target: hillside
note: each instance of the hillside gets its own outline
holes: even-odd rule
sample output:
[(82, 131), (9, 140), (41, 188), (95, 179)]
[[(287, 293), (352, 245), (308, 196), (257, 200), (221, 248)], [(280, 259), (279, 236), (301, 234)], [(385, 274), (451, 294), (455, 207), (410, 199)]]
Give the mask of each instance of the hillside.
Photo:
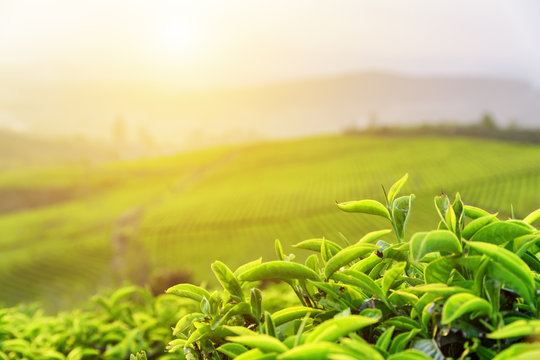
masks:
[[(69, 192), (71, 196), (49, 203), (5, 209), (0, 216), (0, 281), (3, 289), (0, 302), (12, 304), (22, 300), (41, 300), (52, 310), (67, 307), (103, 286), (112, 286), (125, 279), (143, 283), (151, 280), (155, 283), (182, 278), (198, 283), (203, 280), (213, 281), (208, 272), (209, 264), (217, 258), (233, 268), (260, 255), (266, 260), (273, 258), (272, 244), (277, 237), (289, 252), (289, 245), (308, 238), (321, 237), (339, 241), (341, 232), (348, 238), (354, 239), (382, 225), (377, 219), (356, 214), (344, 214), (335, 207), (335, 201), (365, 198), (382, 199), (381, 184), (391, 184), (407, 171), (410, 175), (409, 187), (417, 193), (408, 233), (437, 224), (431, 203), (434, 196), (442, 191), (450, 194), (459, 189), (465, 202), (489, 209), (502, 209), (501, 217), (509, 216), (511, 203), (518, 217), (538, 208), (540, 179), (540, 147), (475, 139), (426, 137), (325, 136), (195, 151), (168, 157), (90, 166), (78, 166), (8, 171), (0, 175), (0, 190), (5, 194), (14, 191), (52, 190)], [(300, 250), (295, 253), (302, 259), (306, 254)]]
[(16, 168), (41, 167), (62, 164), (74, 164), (87, 163), (89, 164), (102, 161), (107, 158), (116, 156), (115, 149), (110, 145), (98, 145), (82, 138), (62, 138), (40, 137), (24, 133), (19, 133), (6, 130), (0, 127), (0, 171)]
[[(540, 91), (524, 81), (500, 78), (456, 76), (421, 76), (366, 72), (314, 78), (246, 88), (200, 91), (161, 87), (155, 84), (89, 83), (36, 83), (6, 79), (0, 86), (9, 97), (0, 95), (0, 109), (5, 117), (17, 119), (34, 131), (46, 134), (57, 133), (70, 134), (84, 132), (86, 136), (99, 137), (110, 133), (112, 122), (118, 114), (124, 117), (133, 136), (140, 124), (150, 128), (156, 139), (187, 147), (271, 137), (286, 137), (339, 132), (350, 126), (364, 126), (374, 119), (380, 124), (406, 124), (425, 122), (449, 122), (469, 123), (478, 119), (483, 112), (491, 112), (502, 127), (513, 121), (524, 127), (537, 126), (540, 109)], [(23, 108), (21, 104), (33, 104)]]

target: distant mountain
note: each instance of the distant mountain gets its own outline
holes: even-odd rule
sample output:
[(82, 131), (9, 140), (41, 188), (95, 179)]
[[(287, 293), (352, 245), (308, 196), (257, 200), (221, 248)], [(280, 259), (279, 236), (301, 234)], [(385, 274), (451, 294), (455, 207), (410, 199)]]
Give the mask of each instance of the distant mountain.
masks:
[(476, 77), (410, 76), (379, 73), (359, 73), (246, 88), (203, 92), (176, 91), (146, 84), (131, 85), (91, 84), (13, 85), (8, 93), (6, 84), (0, 86), (0, 111), (42, 133), (80, 133), (103, 138), (108, 136), (115, 116), (123, 115), (134, 134), (139, 124), (144, 124), (156, 138), (179, 144), (197, 145), (248, 139), (254, 136), (267, 137), (281, 137), (340, 131), (349, 126), (365, 126), (371, 121), (380, 124), (415, 124), (425, 122), (435, 123), (449, 121), (462, 124), (477, 121), (484, 112), (489, 112), (501, 127), (513, 123), (526, 127), (540, 126), (540, 91), (522, 80)]
[(420, 77), (367, 73), (308, 80), (241, 90), (215, 93), (206, 95), (209, 103), (211, 99), (218, 99), (221, 106), (213, 107), (209, 115), (214, 121), (219, 122), (219, 115), (239, 121), (246, 125), (261, 123), (275, 135), (281, 135), (285, 132), (304, 133), (338, 131), (349, 125), (364, 126), (373, 121), (383, 124), (409, 124), (447, 122), (465, 123), (476, 122), (484, 112), (489, 112), (495, 119), (498, 125), (503, 126), (513, 123), (526, 127), (540, 126), (540, 91), (521, 81), (489, 78), (453, 77)]

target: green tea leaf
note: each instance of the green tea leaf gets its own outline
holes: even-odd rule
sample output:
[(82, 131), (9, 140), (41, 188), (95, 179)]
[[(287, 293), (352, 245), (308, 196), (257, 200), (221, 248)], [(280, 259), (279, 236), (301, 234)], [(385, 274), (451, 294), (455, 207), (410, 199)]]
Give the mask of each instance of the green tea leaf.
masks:
[(332, 274), (342, 267), (357, 259), (366, 255), (377, 249), (377, 246), (370, 244), (357, 244), (346, 248), (342, 250), (332, 257), (328, 262), (325, 267), (324, 272), (327, 279), (331, 277)]
[(514, 224), (522, 227), (532, 232), (536, 232), (537, 230), (535, 227), (522, 221), (523, 220), (511, 219), (510, 219), (506, 221), (506, 222)]
[(435, 197), (434, 199), (435, 207), (442, 221), (446, 223), (446, 218), (445, 220), (446, 213), (448, 209), (450, 206), (450, 201), (447, 195), (443, 193), (440, 195)]
[(234, 275), (238, 278), (240, 274), (262, 263), (262, 257), (259, 258), (255, 260), (240, 266), (235, 270)]
[[(359, 315), (375, 319), (376, 320), (380, 320), (382, 317), (382, 312), (380, 309), (376, 308), (368, 308), (361, 311), (360, 311)], [(349, 309), (349, 313), (347, 316), (351, 315), (350, 314), (350, 310)]]
[(455, 197), (454, 203), (452, 204), (452, 208), (456, 218), (456, 221), (455, 232), (458, 238), (462, 237), (461, 236), (461, 231), (463, 230), (465, 222), (465, 218), (466, 216), (464, 210), (464, 205), (461, 199), (460, 193), (458, 192)]
[(375, 266), (383, 260), (376, 254), (374, 253), (369, 256), (359, 261), (350, 267), (353, 271), (354, 270), (361, 272), (366, 273), (373, 269), (374, 265)]
[(388, 204), (392, 205), (392, 204), (394, 200), (397, 196), (406, 182), (408, 178), (408, 173), (406, 173), (403, 177), (393, 184), (388, 192), (388, 194), (387, 198)]
[(257, 333), (245, 327), (241, 326), (231, 326), (225, 325), (220, 327), (222, 328), (229, 332), (229, 336), (238, 335), (236, 336), (251, 335), (257, 335)]
[(405, 269), (406, 265), (406, 262), (402, 262), (396, 264), (388, 270), (386, 272), (384, 275), (382, 282), (382, 289), (384, 294), (387, 294), (398, 277), (402, 274)]
[(527, 250), (521, 257), (524, 262), (528, 265), (531, 270), (537, 273), (540, 273), (540, 261), (537, 256), (528, 251)]
[(445, 217), (445, 223), (448, 229), (449, 230), (455, 233), (456, 233), (457, 225), (457, 219), (456, 215), (452, 206), (449, 206), (446, 212)]
[(380, 262), (375, 266), (373, 268), (369, 273), (368, 275), (373, 279), (379, 279), (381, 275), (382, 271), (383, 273), (391, 263), (392, 262), (387, 260), (389, 259), (382, 259), (382, 261)]
[(451, 271), (455, 268), (455, 261), (448, 257), (444, 256), (432, 261), (425, 267), (424, 272), (425, 283), (447, 283), (449, 279)]
[(418, 329), (413, 329), (409, 331), (398, 335), (393, 339), (393, 340), (390, 347), (389, 352), (393, 354), (402, 352), (410, 341), (422, 330)]
[(494, 357), (493, 360), (525, 360), (540, 359), (540, 343), (536, 342), (534, 343), (524, 344), (522, 343), (514, 344), (501, 352)]
[(287, 281), (291, 279), (309, 279), (319, 281), (322, 279), (311, 269), (303, 265), (286, 261), (270, 261), (262, 264), (242, 273), (239, 277), (241, 281), (253, 281), (269, 279), (279, 279)]
[[(293, 245), (293, 247), (303, 249), (314, 251), (320, 253), (323, 239), (310, 239), (299, 242), (301, 243)], [(342, 250), (342, 247), (336, 243), (329, 240), (325, 240), (327, 246), (331, 252), (332, 256)]]
[(488, 264), (487, 271), (488, 277), (500, 281), (506, 289), (509, 289), (515, 292), (525, 299), (525, 302), (534, 306), (534, 293), (528, 280), (522, 278), (520, 274), (513, 273), (504, 266), (499, 263), (493, 261)]
[(445, 298), (456, 294), (465, 293), (472, 293), (472, 291), (468, 289), (457, 286), (449, 286), (445, 284), (439, 283), (434, 283), (412, 287), (406, 290), (416, 293), (431, 293)]
[(234, 358), (248, 350), (247, 348), (240, 344), (234, 343), (226, 343), (215, 349), (218, 351), (222, 353), (231, 358)]
[(212, 269), (216, 277), (224, 289), (241, 301), (245, 300), (244, 299), (244, 295), (241, 287), (236, 277), (230, 269), (223, 263), (219, 261), (215, 261), (211, 266)]
[(277, 359), (280, 360), (327, 360), (330, 354), (342, 354), (354, 356), (354, 353), (347, 349), (334, 343), (324, 341), (326, 342), (311, 343), (307, 343), (291, 349), (286, 352), (279, 355)]
[(408, 349), (404, 351), (402, 351), (402, 352), (390, 355), (387, 360), (432, 360), (432, 358), (426, 355), (422, 352), (417, 350)]
[[(467, 244), (470, 248), (487, 256), (501, 266), (499, 267), (491, 265), (490, 267), (492, 276), (494, 275), (504, 283), (509, 286), (519, 289), (518, 293), (523, 297), (527, 303), (534, 307), (534, 292), (535, 288), (532, 274), (528, 266), (523, 260), (513, 253), (499, 246), (489, 243), (468, 241)], [(508, 283), (509, 277), (514, 278), (519, 283)]]
[(534, 336), (540, 336), (540, 320), (519, 320), (507, 325), (502, 328), (491, 333), (487, 335), (488, 338), (495, 339), (504, 339), (517, 337)]
[(201, 313), (189, 313), (180, 318), (180, 319), (173, 330), (173, 335), (177, 335), (177, 334), (182, 332), (186, 329), (191, 325), (193, 321), (197, 320), (202, 319), (206, 316), (205, 315)]
[(273, 318), (271, 314), (267, 311), (265, 311), (264, 316), (264, 327), (266, 335), (272, 336), (274, 337), (276, 336), (276, 332), (275, 328), (276, 326), (273, 320)]
[(492, 215), (488, 215), (477, 218), (470, 222), (463, 230), (462, 234), (463, 238), (468, 240), (474, 235), (481, 229), (486, 226), (492, 223), (500, 221), (497, 218), (497, 213)]
[(392, 259), (399, 262), (406, 261), (409, 259), (409, 255), (410, 243), (401, 243), (399, 244), (395, 244), (390, 246), (382, 251), (384, 260), (385, 259)]
[(439, 296), (435, 294), (431, 293), (424, 293), (418, 300), (417, 302), (412, 304), (415, 310), (411, 312), (411, 318), (415, 318), (417, 316), (421, 316), (423, 310), (427, 305), (433, 303), (437, 298), (438, 300)]
[(287, 322), (305, 317), (308, 314), (313, 314), (313, 315), (323, 312), (319, 309), (300, 306), (290, 307), (277, 311), (272, 314), (272, 317), (276, 326), (279, 326)]
[(391, 326), (382, 333), (378, 338), (375, 346), (376, 346), (382, 350), (387, 351), (391, 341), (392, 340), (392, 336), (395, 329), (395, 326)]
[(524, 218), (523, 221), (524, 222), (531, 225), (540, 219), (540, 209), (537, 209)]
[(224, 323), (233, 316), (240, 315), (248, 316), (248, 317), (253, 319), (250, 305), (244, 302), (243, 302), (236, 304), (229, 310), (219, 319), (212, 325), (212, 329), (214, 329), (218, 326)]
[(265, 353), (275, 352), (277, 353), (281, 353), (285, 352), (289, 349), (280, 341), (274, 337), (262, 334), (257, 335), (248, 335), (242, 336), (228, 337), (227, 340), (249, 347), (258, 349)]
[(476, 219), (485, 216), (490, 215), (488, 212), (480, 208), (468, 205), (464, 205), (464, 212), (466, 216), (472, 219)]
[(197, 286), (189, 284), (179, 284), (167, 289), (166, 293), (188, 298), (192, 299), (199, 302), (205, 297), (210, 300), (211, 296), (209, 292)]
[(384, 326), (392, 326), (402, 331), (409, 331), (415, 329), (421, 329), (421, 327), (419, 323), (414, 320), (408, 317), (402, 316), (394, 316), (383, 323)]
[(461, 293), (450, 296), (443, 306), (441, 324), (448, 324), (457, 319), (465, 314), (473, 312), (478, 315), (479, 314), (490, 315), (492, 310), (491, 304), (485, 300), (474, 295), (466, 293)]
[(517, 256), (521, 257), (532, 247), (537, 244), (540, 240), (540, 234), (534, 234), (532, 235), (525, 235), (514, 239), (513, 248), (514, 252)]
[(390, 220), (390, 214), (385, 206), (379, 202), (374, 200), (361, 200), (357, 201), (352, 201), (340, 203), (337, 204), (338, 208), (344, 211), (349, 212), (356, 212), (369, 214), (381, 216), (386, 218)]
[(323, 240), (321, 244), (321, 257), (325, 263), (331, 258), (333, 254), (331, 252), (328, 245), (327, 244), (326, 240), (323, 237)]
[(414, 304), (418, 302), (418, 297), (415, 295), (404, 291), (398, 290), (393, 290), (391, 294), (391, 295), (388, 296), (388, 302), (397, 307), (403, 307), (408, 305), (409, 304)]
[(319, 263), (317, 255), (313, 254), (306, 259), (305, 265), (316, 273), (319, 273), (320, 269), (319, 268)]
[(371, 232), (362, 237), (357, 243), (358, 244), (367, 243), (371, 243), (379, 239), (383, 236), (388, 234), (392, 231), (388, 229), (383, 229), (385, 230), (380, 230)]
[[(494, 314), (500, 312), (500, 306), (501, 288), (502, 284), (499, 280), (495, 279), (489, 279), (484, 281), (483, 288), (484, 288), (485, 296), (492, 306)], [(480, 293), (479, 291), (476, 293)]]
[(212, 330), (210, 325), (205, 325), (201, 327), (196, 329), (190, 335), (186, 341), (183, 347), (187, 347), (196, 342), (208, 336), (212, 331)]
[(403, 239), (405, 234), (406, 228), (410, 217), (412, 205), (416, 195), (412, 194), (409, 196), (404, 196), (396, 199), (393, 204), (392, 212), (394, 220), (395, 225), (398, 231), (400, 238)]
[(356, 356), (356, 359), (369, 360), (384, 360), (384, 359), (380, 352), (375, 348), (360, 338), (350, 339), (352, 338), (343, 338), (340, 343), (346, 348), (351, 350)]
[(320, 324), (311, 331), (306, 339), (306, 343), (323, 342), (328, 341), (332, 342), (335, 341), (341, 337), (370, 325), (374, 324), (378, 321), (375, 319), (358, 315), (351, 315), (347, 317), (335, 318), (324, 322)]
[(494, 222), (482, 228), (475, 233), (470, 239), (470, 241), (489, 243), (499, 245), (514, 239), (518, 237), (532, 233), (532, 231), (528, 229), (513, 223), (507, 222)]
[(250, 301), (251, 307), (253, 314), (257, 320), (261, 320), (260, 319), (262, 315), (262, 291), (256, 288), (254, 288), (250, 290)]
[(273, 353), (264, 353), (260, 350), (255, 348), (256, 349), (251, 349), (239, 355), (234, 359), (237, 360), (275, 360), (277, 356), (277, 354)]
[(416, 233), (411, 239), (410, 248), (412, 258), (416, 261), (421, 260), (423, 256), (431, 252), (452, 253), (461, 253), (462, 251), (461, 245), (459, 240), (454, 233), (447, 230), (436, 230), (436, 231)]
[(359, 287), (363, 292), (381, 299), (385, 299), (385, 294), (381, 288), (367, 275), (363, 273), (353, 270), (349, 269), (342, 272), (336, 273), (333, 276), (333, 278), (346, 284)]
[(416, 350), (424, 354), (430, 358), (436, 360), (445, 360), (446, 358), (438, 347), (437, 343), (433, 340), (421, 339), (423, 340), (417, 340), (413, 343), (412, 350)]
[(358, 358), (354, 356), (345, 354), (329, 354), (327, 358), (327, 359), (332, 360), (357, 360)]

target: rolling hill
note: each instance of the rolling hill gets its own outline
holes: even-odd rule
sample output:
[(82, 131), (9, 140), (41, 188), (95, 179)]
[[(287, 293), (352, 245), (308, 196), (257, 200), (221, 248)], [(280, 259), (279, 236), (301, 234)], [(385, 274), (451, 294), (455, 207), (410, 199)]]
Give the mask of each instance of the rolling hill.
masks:
[(86, 139), (73, 137), (69, 138), (57, 138), (36, 136), (31, 134), (14, 132), (0, 128), (0, 172), (7, 169), (20, 168), (52, 166), (60, 164), (66, 165), (71, 164), (87, 163), (89, 164), (101, 162), (108, 158), (117, 158), (116, 149), (109, 144), (105, 145), (99, 145)]
[(3, 289), (0, 301), (10, 305), (20, 301), (41, 300), (51, 311), (68, 307), (104, 286), (114, 286), (125, 280), (141, 283), (183, 278), (196, 282), (211, 281), (208, 264), (217, 258), (234, 267), (261, 254), (265, 260), (273, 258), (272, 243), (278, 237), (287, 251), (303, 257), (305, 252), (289, 247), (294, 243), (317, 236), (341, 242), (340, 232), (349, 239), (357, 239), (369, 230), (384, 228), (388, 225), (372, 217), (339, 212), (334, 202), (364, 198), (383, 199), (381, 184), (387, 186), (407, 172), (411, 175), (405, 191), (415, 192), (416, 197), (408, 233), (436, 224), (437, 216), (432, 204), (433, 197), (443, 191), (452, 195), (458, 189), (464, 201), (510, 216), (511, 204), (517, 216), (523, 215), (540, 206), (540, 146), (464, 138), (349, 136), (323, 136), (198, 150), (167, 157), (93, 165), (50, 167), (5, 171), (0, 176), (0, 190), (4, 195), (14, 191), (29, 193), (50, 190), (71, 195), (54, 201), (4, 209), (0, 217), (0, 283)]

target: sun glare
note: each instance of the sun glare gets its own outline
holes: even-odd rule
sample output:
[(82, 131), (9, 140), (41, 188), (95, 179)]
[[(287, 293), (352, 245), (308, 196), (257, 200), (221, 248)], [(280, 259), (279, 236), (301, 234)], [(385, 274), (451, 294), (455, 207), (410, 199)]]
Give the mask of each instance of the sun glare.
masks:
[(153, 44), (154, 54), (160, 61), (171, 62), (169, 61), (180, 62), (188, 61), (196, 55), (198, 41), (196, 33), (194, 29), (190, 24), (184, 22), (180, 23), (170, 23), (160, 26), (157, 32), (151, 40)]

